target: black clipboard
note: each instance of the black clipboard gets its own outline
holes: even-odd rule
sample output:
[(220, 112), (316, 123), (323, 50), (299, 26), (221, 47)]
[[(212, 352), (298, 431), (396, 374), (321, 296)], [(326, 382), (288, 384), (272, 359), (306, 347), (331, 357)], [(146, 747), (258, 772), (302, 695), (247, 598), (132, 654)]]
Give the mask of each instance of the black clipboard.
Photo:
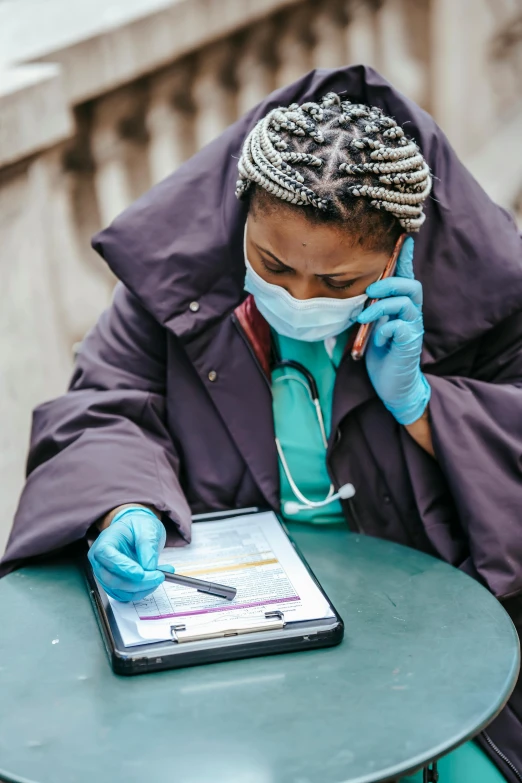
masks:
[[(248, 624), (235, 621), (225, 637), (212, 638), (211, 634), (192, 639), (184, 633), (183, 628), (173, 623), (171, 627), (172, 639), (125, 647), (107, 595), (95, 579), (89, 561), (85, 558), (86, 573), (91, 601), (111, 665), (115, 672), (122, 675), (134, 675), (149, 672), (236, 659), (334, 646), (341, 642), (344, 634), (343, 622), (283, 524), (279, 518), (283, 529), (313, 580), (331, 607), (334, 616), (317, 620), (294, 622), (285, 622), (283, 613), (279, 611), (269, 612)], [(258, 513), (263, 509), (250, 508), (230, 511), (195, 515), (192, 522), (219, 520), (236, 516)]]

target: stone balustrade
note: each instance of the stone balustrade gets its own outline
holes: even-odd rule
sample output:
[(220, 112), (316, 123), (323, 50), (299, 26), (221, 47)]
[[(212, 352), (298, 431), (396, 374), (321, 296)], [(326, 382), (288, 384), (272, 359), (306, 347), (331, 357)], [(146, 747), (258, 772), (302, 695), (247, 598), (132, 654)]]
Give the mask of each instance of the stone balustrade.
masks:
[(522, 6), (520, 0), (130, 0), (122, 4), (91, 0), (82, 7), (64, 0), (33, 4), (19, 0), (4, 0), (0, 5), (0, 253), (2, 273), (2, 305), (0, 317), (0, 498), (4, 511), (0, 526), (0, 551), (13, 513), (20, 488), (32, 406), (64, 391), (70, 372), (74, 346), (109, 303), (114, 280), (90, 248), (90, 237), (150, 186), (163, 178), (273, 89), (290, 82), (312, 68), (360, 62), (373, 66), (437, 118), (462, 156), (493, 196), (509, 208), (520, 209), (522, 181), (520, 142), (522, 135)]

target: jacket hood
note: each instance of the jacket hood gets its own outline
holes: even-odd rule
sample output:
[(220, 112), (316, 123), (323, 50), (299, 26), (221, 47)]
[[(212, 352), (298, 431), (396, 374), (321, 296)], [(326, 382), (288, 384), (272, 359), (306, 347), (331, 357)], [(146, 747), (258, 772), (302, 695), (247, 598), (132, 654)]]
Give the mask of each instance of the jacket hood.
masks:
[[(493, 203), (457, 158), (445, 136), (431, 117), (369, 67), (354, 66), (332, 70), (321, 69), (310, 72), (289, 86), (275, 91), (176, 171), (136, 201), (106, 229), (94, 237), (93, 246), (117, 276), (159, 322), (186, 340), (234, 309), (244, 298), (243, 232), (247, 207), (236, 199), (237, 162), (244, 139), (255, 123), (275, 106), (319, 99), (332, 90), (355, 102), (377, 106), (397, 120), (418, 143), (434, 175), (433, 191), (425, 206), (426, 220), (415, 240), (414, 270), (424, 289), (425, 359), (435, 361), (452, 353), (522, 307), (522, 257), (520, 236), (510, 215)], [(194, 313), (188, 305), (196, 300), (200, 308)]]

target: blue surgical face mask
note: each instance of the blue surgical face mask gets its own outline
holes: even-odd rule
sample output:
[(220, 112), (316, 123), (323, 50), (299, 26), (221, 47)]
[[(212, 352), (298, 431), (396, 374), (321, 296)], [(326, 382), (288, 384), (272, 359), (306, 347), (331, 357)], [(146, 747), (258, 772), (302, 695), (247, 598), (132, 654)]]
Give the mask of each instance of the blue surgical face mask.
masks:
[(278, 334), (298, 340), (309, 342), (321, 341), (339, 335), (354, 323), (357, 317), (362, 311), (367, 298), (365, 294), (345, 299), (338, 299), (326, 297), (318, 297), (306, 300), (296, 299), (280, 286), (269, 283), (257, 274), (248, 260), (246, 252), (246, 227), (244, 245), (246, 269), (245, 290), (254, 296), (257, 308), (263, 317)]

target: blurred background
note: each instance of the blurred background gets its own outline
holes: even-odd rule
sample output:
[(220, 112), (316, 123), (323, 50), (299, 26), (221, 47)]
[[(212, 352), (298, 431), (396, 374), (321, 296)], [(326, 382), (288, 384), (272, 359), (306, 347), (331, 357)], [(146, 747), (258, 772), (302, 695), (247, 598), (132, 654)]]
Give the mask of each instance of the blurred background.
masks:
[(90, 237), (153, 184), (163, 178), (269, 92), (313, 68), (362, 63), (373, 66), (435, 117), (468, 167), (492, 197), (522, 220), (522, 0), (118, 0), (0, 0), (0, 505), (0, 553), (5, 544), (23, 481), (32, 407), (65, 391), (71, 370), (74, 348), (110, 301), (114, 280), (90, 247)]

